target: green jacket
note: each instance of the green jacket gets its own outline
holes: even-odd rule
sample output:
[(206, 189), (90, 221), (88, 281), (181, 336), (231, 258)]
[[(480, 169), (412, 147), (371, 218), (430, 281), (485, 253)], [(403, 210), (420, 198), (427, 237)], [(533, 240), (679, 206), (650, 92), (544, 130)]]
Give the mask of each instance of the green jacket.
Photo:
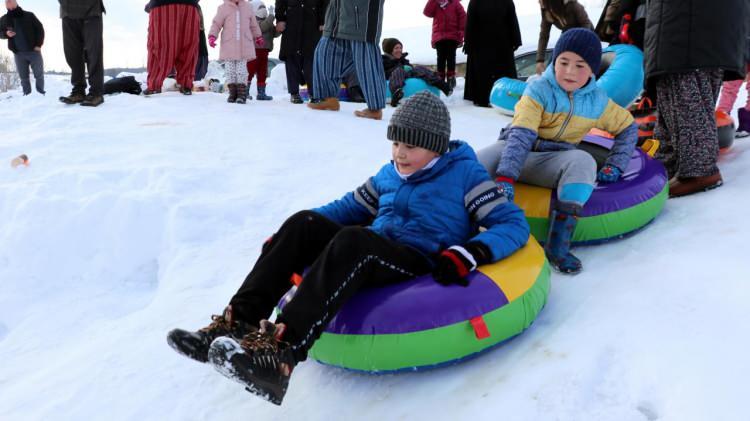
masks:
[(343, 39), (373, 43), (378, 43), (381, 36), (384, 0), (331, 0), (326, 12), (323, 36), (339, 39)]

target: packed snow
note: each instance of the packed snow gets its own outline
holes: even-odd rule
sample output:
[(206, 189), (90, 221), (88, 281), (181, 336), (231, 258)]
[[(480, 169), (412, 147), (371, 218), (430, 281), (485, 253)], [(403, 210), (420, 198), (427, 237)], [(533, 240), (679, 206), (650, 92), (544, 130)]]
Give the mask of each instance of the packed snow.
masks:
[[(273, 70), (268, 90), (274, 101), (227, 104), (225, 95), (207, 92), (185, 97), (174, 91), (147, 98), (124, 94), (107, 97), (104, 105), (93, 109), (61, 105), (56, 98), (70, 91), (67, 81), (48, 77), (48, 94), (23, 97), (16, 91), (0, 95), (2, 138), (0, 150), (0, 204), (0, 420), (12, 420), (420, 419), (603, 420), (746, 420), (750, 294), (746, 244), (749, 233), (750, 140), (739, 140), (719, 161), (726, 185), (714, 191), (667, 202), (664, 212), (648, 228), (629, 239), (576, 250), (586, 269), (577, 277), (554, 274), (548, 304), (531, 328), (519, 337), (475, 359), (457, 365), (425, 372), (368, 376), (307, 361), (296, 369), (282, 407), (260, 400), (206, 366), (180, 356), (167, 346), (165, 334), (174, 327), (198, 329), (221, 311), (257, 258), (262, 242), (293, 212), (325, 203), (354, 188), (389, 160), (390, 145), (385, 136), (390, 106), (381, 121), (357, 119), (351, 113), (363, 105), (343, 103), (341, 112), (319, 112), (288, 103), (282, 65)], [(509, 119), (492, 110), (472, 107), (462, 100), (461, 79), (456, 93), (446, 100), (452, 115), (453, 135), (478, 148), (491, 144)], [(10, 168), (10, 160), (23, 152), (31, 158), (29, 167)]]

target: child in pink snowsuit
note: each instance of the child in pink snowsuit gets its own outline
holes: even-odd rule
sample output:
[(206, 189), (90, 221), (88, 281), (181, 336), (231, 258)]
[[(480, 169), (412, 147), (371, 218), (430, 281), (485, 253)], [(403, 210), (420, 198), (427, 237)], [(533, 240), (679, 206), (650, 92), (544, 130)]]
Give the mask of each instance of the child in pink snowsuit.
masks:
[(748, 93), (746, 102), (744, 107), (738, 109), (738, 125), (735, 137), (745, 137), (750, 136), (750, 40), (748, 38), (745, 56), (747, 74), (745, 79), (727, 81), (722, 84), (721, 94), (719, 100), (717, 110), (723, 111), (730, 115), (742, 84), (746, 82), (746, 89)]
[(220, 60), (224, 61), (226, 81), (229, 92), (228, 102), (245, 103), (247, 99), (247, 89), (246, 85), (248, 74), (246, 65), (248, 61), (254, 60), (256, 56), (255, 47), (263, 45), (262, 33), (256, 19), (252, 6), (245, 0), (224, 0), (223, 4), (218, 7), (216, 15), (213, 20), (208, 39), (210, 47), (215, 48), (217, 38), (221, 31), (221, 39)]

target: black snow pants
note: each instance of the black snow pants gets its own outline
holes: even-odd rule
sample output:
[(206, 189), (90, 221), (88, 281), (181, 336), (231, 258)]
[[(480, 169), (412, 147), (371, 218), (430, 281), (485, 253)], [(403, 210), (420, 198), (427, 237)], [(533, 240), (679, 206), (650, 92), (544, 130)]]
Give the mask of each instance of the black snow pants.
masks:
[(385, 285), (404, 281), (429, 272), (431, 265), (429, 259), (412, 247), (400, 244), (381, 236), (368, 228), (353, 226), (342, 226), (313, 211), (301, 211), (288, 218), (264, 248), (254, 267), (230, 302), (236, 318), (257, 325), (260, 319), (268, 318), (275, 306), (291, 286), (290, 279), (294, 273), (300, 273), (309, 268), (293, 299), (287, 303), (277, 321), (288, 325), (284, 338), (291, 344), (297, 361), (305, 360), (308, 351), (343, 304), (361, 288)]

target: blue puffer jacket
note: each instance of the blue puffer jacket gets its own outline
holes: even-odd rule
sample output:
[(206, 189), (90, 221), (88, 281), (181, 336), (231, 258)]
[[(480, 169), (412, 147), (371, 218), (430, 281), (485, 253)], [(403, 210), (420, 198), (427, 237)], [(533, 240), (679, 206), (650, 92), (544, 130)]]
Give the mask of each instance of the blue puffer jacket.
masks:
[[(343, 225), (370, 224), (370, 228), (379, 234), (394, 241), (411, 246), (430, 257), (453, 245), (463, 245), (470, 241), (482, 242), (491, 252), (493, 261), (499, 260), (513, 253), (527, 242), (529, 235), (529, 227), (521, 210), (503, 196), (477, 159), (473, 149), (463, 141), (452, 141), (448, 153), (444, 154), (432, 168), (420, 170), (404, 180), (400, 177), (392, 163), (384, 165), (379, 172), (354, 191), (346, 194), (343, 198), (313, 210)], [(488, 229), (479, 234), (479, 225)]]

